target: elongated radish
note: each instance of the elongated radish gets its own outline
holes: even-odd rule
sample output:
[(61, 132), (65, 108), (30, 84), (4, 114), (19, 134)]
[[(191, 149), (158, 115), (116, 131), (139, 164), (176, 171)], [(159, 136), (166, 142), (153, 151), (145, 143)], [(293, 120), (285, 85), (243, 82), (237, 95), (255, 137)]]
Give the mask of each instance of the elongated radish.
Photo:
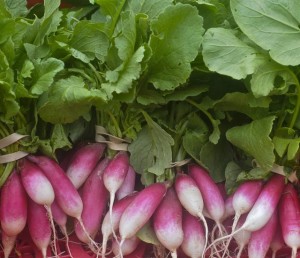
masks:
[[(243, 251), (246, 246), (249, 242), (251, 236), (251, 232), (246, 230), (243, 230), (238, 232), (233, 236), (238, 246), (238, 253), (236, 257), (237, 258), (241, 257)], [(239, 229), (244, 223), (247, 215), (246, 213), (242, 215), (241, 215), (237, 223), (236, 228), (237, 229)]]
[(221, 221), (225, 213), (225, 206), (224, 199), (218, 187), (214, 182), (205, 169), (195, 164), (191, 164), (188, 168), (189, 174), (195, 181), (201, 192), (203, 199), (204, 205), (211, 217), (216, 223), (219, 229), (220, 233), (222, 233)]
[(43, 258), (46, 258), (47, 249), (50, 244), (51, 240), (51, 228), (47, 213), (43, 205), (38, 204), (29, 198), (28, 201), (28, 227), (30, 235), (34, 243), (39, 249), (41, 252), (43, 256)]
[(278, 251), (284, 247), (285, 245), (284, 240), (282, 234), (281, 226), (278, 222), (276, 230), (271, 242), (270, 247), (272, 251), (272, 258), (275, 258)]
[(198, 218), (190, 214), (189, 212), (185, 211), (183, 214), (183, 228), (184, 236), (183, 241), (181, 245), (181, 248), (186, 255), (192, 258), (200, 258), (205, 250), (206, 240), (204, 229)]
[[(182, 173), (178, 173), (175, 182), (175, 189), (178, 197), (182, 205), (190, 214), (199, 218), (202, 220), (205, 227), (205, 246), (207, 245), (208, 239), (208, 228), (206, 220), (204, 216), (203, 215), (203, 210), (204, 204), (202, 194), (194, 179), (190, 176)], [(221, 196), (223, 203), (224, 203), (223, 199)], [(204, 252), (203, 255), (204, 257)]]
[(105, 145), (101, 143), (90, 143), (92, 144), (88, 144), (81, 147), (74, 153), (66, 171), (67, 176), (68, 176), (75, 187), (77, 189), (81, 187), (92, 172), (95, 167), (102, 156), (105, 149)]
[[(59, 165), (53, 160), (45, 156), (39, 156), (29, 155), (28, 158), (31, 161), (35, 163), (41, 168), (53, 187), (55, 195), (55, 199), (62, 210), (68, 215), (77, 219), (82, 226), (83, 226), (81, 217), (83, 209), (83, 203), (81, 198), (77, 190)], [(91, 237), (90, 242), (97, 246)], [(89, 238), (87, 231), (86, 233)]]
[(11, 236), (17, 236), (24, 228), (26, 224), (27, 218), (27, 198), (26, 193), (22, 184), (19, 176), (15, 170), (14, 170), (5, 183), (2, 188), (1, 194), (0, 209), (1, 226), (6, 235)]
[(161, 244), (170, 251), (173, 258), (177, 257), (177, 250), (180, 246), (183, 240), (182, 217), (182, 208), (181, 204), (173, 187), (170, 187), (162, 201), (156, 210), (153, 216), (153, 227), (156, 235)]
[[(251, 208), (252, 208), (260, 193), (262, 188), (263, 184), (261, 180), (254, 180), (252, 181), (247, 181), (238, 186), (236, 190), (233, 195), (232, 201), (232, 205), (235, 214), (231, 232), (234, 232), (238, 221), (241, 215), (249, 212)], [(227, 249), (231, 240), (231, 238), (229, 238), (225, 246), (225, 250)], [(226, 252), (225, 252), (224, 253), (223, 258), (224, 256)]]
[(222, 219), (223, 221), (232, 216), (235, 215), (235, 211), (233, 205), (233, 195), (229, 195), (225, 200), (225, 211), (224, 215)]
[(167, 183), (155, 183), (148, 186), (139, 192), (131, 203), (127, 207), (124, 211), (121, 217), (119, 227), (119, 231), (121, 238), (120, 245), (126, 239), (133, 237), (137, 233), (139, 229), (141, 229), (150, 218), (153, 214), (165, 195), (167, 190)]
[(109, 211), (106, 214), (102, 222), (102, 224), (101, 229), (103, 242), (102, 243), (102, 257), (106, 257), (105, 256), (108, 238), (114, 233), (112, 232), (118, 230), (120, 220), (122, 215), (124, 211), (127, 207), (133, 200), (137, 194), (137, 192), (130, 195), (125, 196), (125, 197), (118, 201), (113, 205), (111, 217)]
[(282, 233), (284, 241), (292, 250), (292, 258), (295, 258), (297, 254), (297, 250), (300, 246), (300, 205), (298, 199), (297, 192), (292, 184), (287, 184), (284, 189), (282, 197), (280, 202), (279, 209), (279, 216)]
[(117, 256), (120, 252), (121, 250), (123, 256), (124, 255), (129, 255), (134, 252), (140, 243), (141, 241), (137, 236), (133, 236), (133, 237), (126, 239), (123, 243), (120, 251), (119, 243), (114, 239), (113, 238), (112, 247), (112, 252)]
[(248, 245), (248, 257), (251, 258), (264, 258), (266, 255), (270, 247), (271, 242), (276, 230), (278, 222), (278, 216), (277, 211), (273, 212), (273, 213), (271, 217), (265, 225), (261, 228), (253, 232), (252, 232)]
[(244, 224), (237, 230), (226, 236), (217, 239), (209, 245), (212, 246), (217, 242), (231, 237), (238, 232), (242, 230), (247, 230), (252, 232), (258, 230), (264, 226), (269, 220), (276, 209), (282, 193), (285, 183), (285, 177), (278, 174), (274, 174), (263, 187), (254, 205), (250, 211), (247, 216)]
[(128, 195), (134, 192), (135, 187), (136, 173), (131, 165), (129, 168), (126, 176), (124, 181), (118, 190), (117, 189), (116, 196), (117, 200), (119, 200)]
[(51, 204), (53, 203), (55, 196), (53, 188), (50, 182), (39, 167), (35, 164), (26, 159), (22, 159), (24, 160), (19, 161), (18, 166), (21, 176), (22, 183), (26, 192), (31, 199), (36, 203), (44, 206), (48, 214), (52, 229), (53, 233), (53, 242), (54, 252), (57, 256), (56, 237), (56, 232), (55, 228), (52, 214), (51, 209)]
[[(84, 184), (81, 193), (83, 204), (82, 220), (85, 228), (89, 235), (94, 238), (101, 225), (101, 223), (106, 207), (108, 199), (108, 192), (103, 183), (102, 176), (104, 170), (109, 162), (109, 159), (106, 158), (101, 161), (97, 165)], [(76, 223), (75, 228), (75, 233), (79, 240), (85, 243), (89, 244), (89, 239), (85, 233), (85, 232), (79, 223)]]
[(3, 230), (1, 233), (1, 234), (3, 250), (4, 258), (9, 258), (10, 255), (15, 245), (17, 237), (16, 235), (12, 236), (8, 236)]

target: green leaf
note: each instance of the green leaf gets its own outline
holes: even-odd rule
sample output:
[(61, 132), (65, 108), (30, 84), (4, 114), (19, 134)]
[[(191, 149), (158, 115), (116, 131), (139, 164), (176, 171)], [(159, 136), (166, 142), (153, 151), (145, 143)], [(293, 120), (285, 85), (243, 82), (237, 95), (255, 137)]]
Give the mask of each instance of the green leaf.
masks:
[(297, 0), (270, 0), (266, 1), (256, 0), (251, 1), (245, 0), (231, 0), (231, 9), (236, 22), (244, 33), (259, 46), (266, 50), (268, 50), (272, 58), (279, 63), (286, 65), (296, 65), (300, 64), (300, 49), (299, 45), (300, 37), (300, 30), (299, 26), (300, 22), (300, 15), (298, 10), (300, 10), (300, 2)]
[(25, 0), (5, 0), (6, 4), (6, 6), (8, 10), (14, 18), (15, 17), (25, 16), (28, 11), (26, 5), (27, 5), (27, 1)]
[(172, 90), (187, 80), (191, 72), (191, 67), (190, 63), (195, 59), (198, 53), (200, 45), (202, 41), (202, 35), (204, 31), (202, 27), (202, 17), (199, 16), (196, 8), (190, 5), (178, 4), (167, 8), (160, 14), (157, 19), (153, 20), (151, 24), (151, 29), (152, 33), (149, 44), (152, 50), (152, 55), (149, 61), (149, 66), (148, 79), (157, 89), (164, 90)]
[(227, 193), (231, 193), (236, 189), (237, 185), (237, 178), (239, 174), (243, 172), (243, 171), (235, 162), (231, 161), (227, 164), (227, 165), (225, 169), (225, 176), (226, 180), (225, 181), (225, 185), (227, 192)]
[(152, 223), (148, 222), (137, 232), (137, 237), (143, 241), (143, 242), (152, 244), (153, 245), (159, 245), (160, 243), (151, 224)]
[(221, 137), (217, 144), (214, 144), (210, 142), (207, 142), (201, 149), (200, 155), (200, 159), (201, 165), (207, 168), (211, 176), (215, 182), (221, 182), (225, 180), (225, 176), (224, 172), (227, 165), (233, 158), (233, 153), (232, 149), (230, 145), (225, 139)]
[(263, 169), (264, 168), (256, 167), (247, 172), (246, 171), (242, 171), (238, 176), (237, 178), (237, 182), (242, 182), (252, 180), (262, 180), (266, 178), (270, 175), (270, 172)]
[(54, 155), (57, 149), (68, 149), (72, 147), (72, 145), (68, 138), (68, 136), (62, 124), (55, 124), (52, 132), (51, 139), (51, 143), (53, 152), (53, 156)]
[(165, 97), (167, 102), (172, 101), (184, 101), (186, 98), (194, 96), (198, 96), (208, 91), (209, 87), (208, 85), (186, 85), (188, 86), (178, 88), (170, 94), (167, 94)]
[(39, 95), (46, 91), (47, 91), (54, 81), (54, 78), (56, 74), (64, 68), (64, 64), (65, 63), (60, 60), (54, 58), (50, 58), (41, 61), (37, 61), (33, 62), (35, 67), (35, 68), (32, 74), (32, 79), (33, 79), (31, 88), (30, 90), (32, 94)]
[(143, 59), (145, 50), (142, 45), (132, 56), (130, 59), (123, 63), (113, 71), (107, 71), (106, 74), (107, 83), (103, 83), (101, 86), (108, 96), (111, 96), (115, 92), (119, 94), (122, 93), (127, 93), (132, 86), (134, 81), (140, 77), (141, 69), (141, 63)]
[(144, 111), (143, 113), (148, 124), (139, 132), (137, 139), (129, 145), (130, 158), (130, 162), (133, 166), (136, 172), (142, 174), (147, 171), (158, 176), (162, 175), (165, 171), (166, 168), (170, 167), (172, 160), (172, 152), (171, 147), (174, 143), (174, 141), (170, 135), (147, 115)]
[(0, 44), (2, 44), (10, 38), (15, 32), (15, 21), (11, 19), (5, 19), (1, 18), (0, 21)]
[(98, 104), (105, 101), (105, 96), (100, 92), (96, 90), (89, 90), (85, 88), (85, 84), (82, 78), (80, 77), (71, 76), (70, 78), (66, 79), (62, 79), (56, 82), (49, 90), (47, 95), (43, 95), (39, 103), (38, 112), (42, 119), (47, 122), (64, 124), (73, 122), (80, 117), (86, 115), (90, 110), (91, 106), (97, 103)]
[(2, 81), (0, 77), (0, 97), (1, 95), (0, 102), (0, 117), (2, 121), (7, 121), (19, 112), (20, 108), (19, 104), (17, 100), (14, 92), (11, 87), (11, 85), (6, 82)]
[(84, 20), (77, 23), (75, 27), (69, 44), (71, 48), (70, 50), (73, 56), (77, 58), (86, 63), (91, 61), (96, 58), (103, 62), (107, 54), (109, 45), (109, 40), (106, 35), (106, 34), (101, 31), (96, 25), (96, 24), (89, 21)]
[(290, 85), (294, 85), (298, 84), (296, 77), (293, 73), (288, 67), (269, 61), (270, 62), (265, 62), (257, 68), (251, 79), (251, 89), (255, 97), (267, 96), (271, 94), (284, 93), (288, 91)]
[(241, 79), (246, 78), (246, 76), (253, 73), (262, 60), (258, 53), (256, 49), (252, 48), (235, 36), (234, 32), (231, 30), (220, 28), (210, 28), (205, 34), (203, 40), (203, 58), (209, 70), (217, 72), (221, 74), (230, 76), (235, 79)]
[(275, 117), (271, 116), (257, 120), (255, 120), (249, 124), (234, 127), (228, 130), (226, 134), (227, 139), (234, 145), (247, 153), (252, 156), (263, 170), (268, 171), (271, 169), (275, 161), (274, 145), (269, 135), (270, 135)]

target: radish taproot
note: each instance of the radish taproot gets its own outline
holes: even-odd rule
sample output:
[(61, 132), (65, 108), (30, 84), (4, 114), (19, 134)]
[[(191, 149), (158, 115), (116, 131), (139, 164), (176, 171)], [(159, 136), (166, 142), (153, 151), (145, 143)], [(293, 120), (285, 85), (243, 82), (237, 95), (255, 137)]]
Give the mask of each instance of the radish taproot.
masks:
[[(101, 223), (106, 207), (108, 199), (108, 192), (104, 185), (102, 178), (103, 172), (110, 160), (106, 158), (101, 161), (96, 166), (93, 171), (89, 176), (81, 189), (81, 193), (83, 204), (82, 221), (85, 229), (92, 238), (94, 238), (101, 225)], [(75, 232), (78, 239), (85, 243), (89, 244), (89, 239), (85, 233), (81, 225), (77, 222), (75, 226)]]
[(9, 258), (10, 255), (15, 245), (17, 237), (17, 235), (11, 236), (5, 235), (7, 234), (3, 231), (2, 230), (1, 235), (2, 246), (3, 250), (4, 258)]
[(173, 258), (177, 258), (177, 250), (180, 246), (183, 240), (182, 217), (182, 208), (181, 204), (173, 187), (170, 187), (167, 192), (162, 201), (156, 210), (153, 216), (153, 227), (156, 235), (161, 244), (170, 251)]
[[(244, 249), (247, 245), (249, 242), (251, 236), (251, 232), (246, 230), (243, 230), (238, 232), (233, 236), (238, 246), (238, 252), (236, 257), (238, 258), (241, 257), (242, 253)], [(236, 229), (238, 229), (244, 224), (247, 214), (245, 213), (241, 215), (236, 225)]]
[(297, 249), (300, 248), (300, 204), (298, 199), (297, 192), (293, 185), (289, 183), (285, 186), (279, 206), (279, 216), (283, 239), (287, 246), (289, 246), (292, 250), (292, 258), (295, 258), (297, 254)]
[(92, 143), (80, 147), (73, 155), (66, 171), (67, 176), (68, 176), (75, 187), (77, 189), (79, 189), (84, 183), (95, 167), (102, 156), (105, 149), (105, 145), (101, 143)]
[(120, 250), (119, 242), (116, 241), (116, 239), (113, 239), (112, 242), (112, 251), (116, 258), (121, 251), (122, 255), (129, 255), (133, 253), (136, 249), (140, 243), (141, 241), (137, 236), (133, 236), (133, 237), (126, 239), (123, 243)]

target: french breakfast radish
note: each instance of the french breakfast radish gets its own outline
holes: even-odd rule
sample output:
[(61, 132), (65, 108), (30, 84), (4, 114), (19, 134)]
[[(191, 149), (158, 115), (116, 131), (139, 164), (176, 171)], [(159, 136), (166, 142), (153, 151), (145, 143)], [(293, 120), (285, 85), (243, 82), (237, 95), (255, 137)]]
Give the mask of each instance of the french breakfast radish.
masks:
[(105, 145), (101, 143), (91, 143), (80, 147), (73, 155), (66, 171), (67, 176), (68, 176), (75, 187), (77, 189), (79, 189), (84, 183), (95, 167), (102, 156), (105, 149)]
[(265, 225), (261, 228), (251, 233), (251, 236), (248, 245), (248, 257), (251, 258), (264, 258), (266, 255), (270, 247), (271, 242), (276, 230), (278, 222), (278, 216), (277, 211), (274, 211), (271, 217)]
[(17, 236), (24, 228), (26, 224), (27, 218), (27, 198), (26, 193), (21, 181), (19, 174), (14, 169), (13, 171), (5, 183), (2, 188), (1, 194), (0, 209), (0, 213), (1, 227), (5, 234), (9, 236)]
[(167, 189), (167, 183), (155, 183), (146, 187), (138, 193), (130, 204), (126, 208), (122, 214), (119, 225), (119, 231), (121, 238), (120, 246), (124, 240), (133, 237), (149, 220), (159, 205), (166, 193)]
[(295, 258), (297, 254), (297, 249), (300, 248), (300, 206), (296, 190), (293, 185), (289, 183), (285, 187), (280, 201), (279, 208), (279, 216), (283, 239), (287, 246), (289, 246), (292, 250), (292, 258)]
[(121, 251), (122, 253), (122, 255), (129, 255), (133, 253), (136, 249), (140, 243), (141, 241), (137, 236), (133, 236), (133, 237), (126, 239), (123, 243), (120, 250), (119, 243), (114, 239), (113, 238), (112, 247), (112, 251), (115, 256), (116, 258)]
[(124, 181), (118, 190), (117, 189), (116, 195), (116, 199), (119, 200), (128, 195), (134, 192), (135, 187), (136, 173), (131, 165), (129, 168), (126, 176)]
[(154, 231), (158, 239), (162, 245), (170, 251), (173, 258), (177, 258), (177, 250), (180, 246), (183, 240), (182, 217), (182, 208), (181, 204), (173, 187), (170, 187), (167, 192), (162, 201), (156, 210), (153, 216), (153, 225)]
[[(199, 188), (194, 179), (190, 176), (182, 173), (178, 173), (175, 180), (175, 189), (179, 200), (183, 207), (192, 215), (201, 219), (203, 222), (205, 229), (205, 246), (207, 245), (208, 239), (208, 228), (206, 220), (203, 214), (204, 203), (203, 200), (202, 194)], [(221, 196), (222, 200), (224, 199)]]
[(29, 198), (28, 199), (28, 225), (29, 233), (34, 243), (38, 248), (41, 251), (43, 258), (46, 258), (47, 249), (50, 244), (51, 240), (51, 226), (48, 218), (47, 213), (43, 205), (38, 204)]
[(192, 215), (188, 212), (184, 210), (183, 217), (183, 223), (182, 221), (184, 236), (183, 241), (181, 245), (181, 248), (186, 255), (192, 258), (198, 258), (202, 257), (202, 255), (205, 249), (206, 242), (206, 238), (205, 234), (204, 229), (198, 218)]
[(271, 251), (272, 249), (272, 258), (275, 258), (278, 251), (284, 247), (285, 245), (284, 240), (282, 234), (281, 226), (279, 222), (277, 225), (277, 227), (275, 233), (273, 237), (270, 246)]
[(17, 237), (16, 235), (12, 236), (8, 236), (3, 230), (1, 233), (1, 238), (3, 250), (4, 258), (9, 258), (10, 255), (15, 245)]
[[(107, 203), (108, 199), (108, 192), (103, 183), (102, 176), (104, 170), (109, 162), (109, 159), (105, 158), (97, 164), (92, 173), (91, 173), (81, 189), (83, 205), (82, 219), (85, 229), (92, 238), (94, 238), (101, 225), (101, 223)], [(75, 228), (75, 232), (77, 237), (81, 241), (88, 244), (89, 240), (80, 224), (76, 222)]]

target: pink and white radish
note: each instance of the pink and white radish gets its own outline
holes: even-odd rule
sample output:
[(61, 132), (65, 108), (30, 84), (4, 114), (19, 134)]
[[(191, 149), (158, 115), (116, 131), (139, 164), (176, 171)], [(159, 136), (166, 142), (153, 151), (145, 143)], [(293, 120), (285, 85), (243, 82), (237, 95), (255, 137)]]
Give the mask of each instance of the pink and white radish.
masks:
[(3, 186), (1, 191), (0, 212), (1, 227), (3, 232), (8, 236), (17, 236), (25, 227), (27, 219), (27, 198), (26, 193), (22, 184), (19, 176), (14, 169), (12, 173), (9, 177)]
[(17, 237), (16, 235), (12, 236), (8, 236), (3, 230), (1, 233), (1, 237), (3, 249), (4, 258), (9, 258), (10, 255), (13, 249), (16, 242)]
[(222, 219), (225, 213), (225, 206), (224, 199), (218, 187), (205, 169), (195, 164), (191, 164), (188, 168), (189, 174), (195, 181), (202, 195), (204, 205), (210, 216), (214, 220), (218, 227), (221, 234), (223, 230), (221, 224)]
[(19, 160), (18, 166), (21, 176), (21, 180), (25, 190), (30, 198), (36, 203), (44, 206), (48, 214), (52, 229), (53, 233), (53, 242), (54, 252), (57, 256), (56, 237), (56, 232), (55, 228), (52, 214), (51, 209), (51, 204), (53, 203), (55, 196), (53, 188), (50, 182), (39, 167), (35, 164), (26, 159)]
[(129, 255), (133, 253), (136, 249), (140, 243), (141, 241), (137, 236), (133, 236), (133, 237), (127, 239), (122, 243), (121, 250), (120, 249), (119, 242), (116, 241), (116, 239), (113, 239), (112, 244), (112, 252), (117, 256), (120, 252), (124, 255)]
[(297, 255), (297, 250), (300, 246), (300, 206), (296, 190), (292, 184), (287, 184), (284, 189), (280, 203), (279, 208), (279, 216), (282, 233), (284, 241), (292, 250), (292, 258), (295, 258)]
[(253, 232), (252, 232), (248, 245), (248, 257), (251, 258), (262, 258), (266, 257), (266, 255), (270, 247), (271, 242), (276, 230), (278, 223), (278, 215), (276, 210), (272, 215), (271, 217), (265, 225), (261, 228)]
[(28, 201), (28, 225), (29, 233), (35, 245), (38, 247), (42, 254), (43, 258), (46, 258), (47, 249), (50, 244), (51, 240), (51, 228), (47, 213), (43, 205), (38, 204), (29, 198)]
[[(82, 188), (81, 194), (83, 203), (82, 221), (85, 229), (92, 238), (94, 238), (100, 227), (101, 223), (106, 207), (108, 199), (108, 192), (104, 185), (102, 178), (103, 172), (110, 160), (106, 158), (101, 161), (97, 165), (84, 184)], [(75, 233), (79, 240), (85, 243), (89, 244), (89, 239), (80, 224), (76, 222), (75, 229)]]
[[(206, 220), (204, 216), (203, 215), (203, 210), (204, 204), (202, 194), (198, 186), (195, 181), (191, 176), (182, 173), (178, 173), (176, 178), (175, 181), (175, 189), (179, 200), (183, 207), (192, 215), (201, 219), (203, 222), (205, 229), (205, 246), (207, 245), (208, 239), (208, 228)], [(223, 203), (224, 204), (223, 198), (221, 196)], [(204, 257), (204, 252), (203, 255)]]
[(205, 234), (204, 229), (198, 218), (190, 214), (189, 212), (185, 211), (183, 214), (183, 223), (182, 221), (184, 237), (181, 246), (182, 251), (188, 256), (192, 258), (198, 258), (202, 257), (202, 255), (205, 249), (206, 242), (206, 238)]
[(272, 241), (270, 245), (270, 247), (272, 251), (272, 258), (275, 258), (277, 253), (277, 252), (285, 246), (284, 240), (282, 234), (281, 226), (279, 222), (277, 225), (276, 231), (273, 237)]
[(127, 207), (133, 200), (137, 194), (137, 192), (130, 195), (128, 195), (123, 198), (115, 203), (112, 208), (112, 212), (111, 217), (109, 211), (106, 214), (102, 222), (101, 230), (102, 234), (102, 257), (105, 257), (106, 252), (107, 242), (110, 236), (118, 229), (120, 220), (122, 215), (124, 211)]
[(170, 187), (162, 201), (156, 210), (153, 216), (153, 227), (156, 235), (161, 244), (170, 251), (173, 258), (177, 258), (177, 250), (180, 246), (183, 240), (182, 217), (182, 207), (180, 202), (174, 189)]
[(121, 217), (119, 225), (119, 233), (121, 238), (120, 247), (124, 241), (129, 238), (133, 237), (149, 220), (159, 205), (166, 193), (167, 189), (167, 183), (155, 183), (148, 186), (142, 190), (136, 195), (134, 199), (127, 207), (124, 211)]
[[(54, 190), (55, 195), (55, 199), (62, 210), (68, 215), (72, 217), (76, 218), (83, 227), (84, 228), (81, 216), (83, 209), (83, 203), (81, 198), (77, 190), (57, 162), (45, 156), (36, 156), (31, 155), (27, 156), (29, 160), (37, 164), (42, 170), (50, 182)], [(92, 238), (91, 239), (87, 232), (86, 233), (89, 238), (91, 243), (98, 248), (97, 245)]]
[(78, 149), (73, 155), (66, 171), (67, 176), (68, 176), (75, 187), (77, 189), (79, 189), (84, 183), (95, 167), (102, 156), (105, 149), (105, 145), (101, 143), (92, 143), (83, 146)]
[(135, 186), (136, 177), (136, 173), (131, 165), (129, 168), (126, 176), (124, 181), (118, 190), (117, 189), (116, 196), (117, 200), (119, 200), (128, 195), (134, 192)]

